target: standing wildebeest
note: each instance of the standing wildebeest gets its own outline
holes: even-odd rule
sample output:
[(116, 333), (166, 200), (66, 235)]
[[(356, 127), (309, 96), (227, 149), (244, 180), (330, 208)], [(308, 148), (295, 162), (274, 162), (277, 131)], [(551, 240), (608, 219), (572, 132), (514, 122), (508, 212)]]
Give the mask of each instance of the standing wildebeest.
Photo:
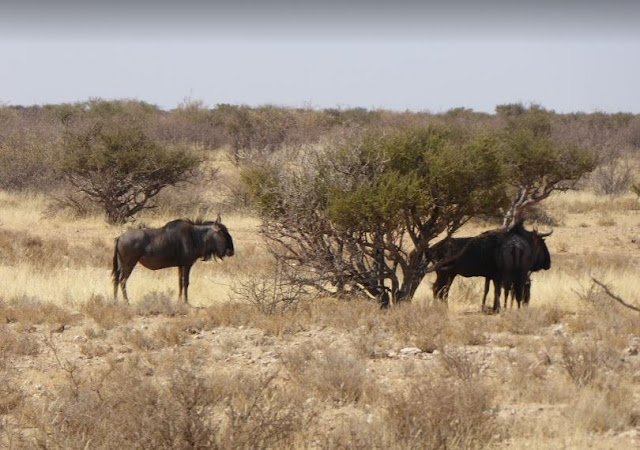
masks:
[(500, 289), (504, 286), (506, 294), (513, 288), (515, 296), (522, 301), (523, 295), (528, 303), (527, 279), (530, 271), (550, 268), (550, 256), (543, 238), (549, 234), (542, 234), (525, 230), (521, 220), (508, 229), (492, 230), (471, 238), (447, 238), (432, 247), (432, 259), (443, 264), (436, 272), (437, 276), (433, 286), (434, 298), (446, 299), (451, 285), (456, 276), (473, 277), (478, 276), (486, 278), (485, 291), (482, 302), (484, 310), (490, 281), (493, 281), (495, 293), (493, 310), (497, 312), (500, 308)]
[(505, 309), (509, 291), (512, 291), (512, 306), (514, 296), (519, 308), (523, 299), (526, 306), (530, 299), (530, 272), (549, 269), (551, 263), (549, 251), (543, 239), (552, 233), (540, 233), (536, 230), (530, 232), (525, 229), (521, 220), (512, 227), (509, 235), (502, 245), (498, 255), (498, 265), (502, 272), (502, 279), (505, 292)]
[[(433, 297), (446, 300), (452, 283), (457, 275), (468, 277), (484, 277), (494, 282), (495, 292), (494, 310), (499, 311), (499, 302), (501, 281), (501, 273), (498, 266), (497, 252), (506, 238), (507, 230), (498, 229), (486, 232), (475, 237), (463, 238), (447, 238), (434, 245), (431, 250), (431, 259), (438, 264), (444, 263), (440, 268), (436, 269), (436, 280), (433, 285)], [(483, 309), (485, 304), (486, 298), (483, 298)]]
[(114, 298), (117, 302), (118, 284), (121, 288), (125, 301), (129, 302), (126, 290), (126, 282), (136, 264), (140, 262), (144, 267), (154, 270), (170, 267), (179, 267), (179, 296), (180, 300), (184, 289), (184, 301), (188, 304), (188, 290), (190, 269), (197, 259), (201, 258), (205, 261), (212, 257), (221, 259), (227, 256), (233, 256), (234, 248), (232, 239), (226, 227), (220, 221), (220, 215), (216, 221), (193, 221), (180, 219), (169, 222), (161, 228), (148, 228), (129, 230), (116, 239), (113, 261), (113, 270)]

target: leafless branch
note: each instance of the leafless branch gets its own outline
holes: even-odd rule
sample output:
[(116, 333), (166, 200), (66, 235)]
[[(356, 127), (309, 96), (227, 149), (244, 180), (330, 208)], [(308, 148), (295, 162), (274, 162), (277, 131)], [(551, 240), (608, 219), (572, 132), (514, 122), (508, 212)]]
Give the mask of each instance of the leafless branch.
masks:
[(594, 283), (601, 287), (607, 295), (615, 300), (624, 306), (637, 312), (640, 312), (640, 308), (637, 307), (626, 302), (620, 297), (612, 292), (606, 285), (595, 278), (591, 277)]

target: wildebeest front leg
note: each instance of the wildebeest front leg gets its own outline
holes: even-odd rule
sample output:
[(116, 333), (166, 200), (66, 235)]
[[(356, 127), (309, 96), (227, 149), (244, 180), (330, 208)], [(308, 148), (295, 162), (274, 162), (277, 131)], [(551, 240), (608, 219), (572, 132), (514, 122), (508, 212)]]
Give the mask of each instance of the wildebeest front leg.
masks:
[(485, 278), (485, 283), (484, 292), (482, 300), (482, 311), (484, 311), (485, 310), (486, 300), (490, 286), (491, 281), (489, 278)]
[(185, 305), (189, 303), (188, 299), (188, 295), (189, 277), (191, 266), (187, 266), (182, 268), (183, 274), (183, 279), (184, 299)]
[(500, 280), (495, 279), (493, 280), (494, 284), (494, 300), (493, 311), (497, 313), (498, 312), (500, 311), (500, 303), (501, 287), (502, 281)]
[(183, 292), (183, 267), (181, 266), (178, 267), (179, 275), (179, 300), (183, 299), (182, 298)]

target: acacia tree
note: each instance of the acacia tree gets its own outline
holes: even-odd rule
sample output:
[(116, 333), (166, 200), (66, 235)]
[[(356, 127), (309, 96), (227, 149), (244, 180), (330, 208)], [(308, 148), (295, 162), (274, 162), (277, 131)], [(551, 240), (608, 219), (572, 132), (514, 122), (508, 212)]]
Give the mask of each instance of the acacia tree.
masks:
[(503, 224), (506, 228), (518, 221), (529, 207), (538, 203), (548, 197), (555, 191), (565, 191), (571, 189), (581, 177), (595, 168), (595, 161), (591, 152), (576, 145), (555, 141), (552, 137), (552, 126), (551, 113), (534, 104), (528, 109), (521, 105), (515, 105), (500, 105), (495, 108), (498, 113), (506, 118), (506, 126), (501, 139), (501, 158), (506, 166), (510, 202), (503, 214)]
[(187, 152), (168, 148), (157, 143), (138, 128), (100, 122), (86, 130), (72, 132), (68, 131), (64, 137), (64, 155), (61, 163), (63, 172), (69, 183), (103, 207), (107, 220), (111, 223), (123, 223), (141, 210), (154, 207), (153, 198), (164, 188), (187, 180), (194, 175), (200, 162), (198, 158)]
[(312, 153), (306, 151), (297, 162), (267, 164), (246, 170), (243, 176), (263, 218), (262, 232), (273, 254), (291, 269), (290, 274), (297, 282), (331, 292), (362, 291), (379, 300), (383, 305), (412, 298), (425, 275), (429, 272), (429, 243), (442, 232), (452, 233), (473, 216), (496, 211), (506, 200), (497, 141), (493, 136), (469, 136), (460, 130), (432, 126), (427, 128), (402, 130), (386, 135), (374, 133), (351, 143)]

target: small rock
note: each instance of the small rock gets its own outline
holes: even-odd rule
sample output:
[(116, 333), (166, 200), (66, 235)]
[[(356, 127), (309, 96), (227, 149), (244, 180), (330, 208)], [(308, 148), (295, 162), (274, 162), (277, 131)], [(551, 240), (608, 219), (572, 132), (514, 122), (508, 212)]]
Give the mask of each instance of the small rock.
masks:
[(399, 355), (394, 351), (389, 351), (388, 353), (387, 351), (387, 356), (390, 358), (395, 358)]
[(148, 367), (145, 372), (145, 376), (152, 376), (154, 373), (154, 371), (152, 367)]
[(118, 355), (115, 359), (116, 362), (123, 362), (125, 360), (125, 356), (121, 355)]
[(118, 350), (119, 353), (131, 353), (132, 351), (132, 349), (130, 347), (126, 346), (121, 346)]
[(50, 333), (62, 333), (65, 329), (65, 325), (63, 324), (57, 324), (53, 326), (52, 326), (50, 330)]
[(404, 348), (400, 350), (400, 353), (404, 355), (415, 355), (423, 352), (422, 351), (422, 350), (416, 347), (407, 347), (409, 348)]
[(565, 324), (559, 324), (559, 325), (554, 326), (552, 330), (554, 335), (561, 336), (566, 336), (567, 334), (565, 328)]

